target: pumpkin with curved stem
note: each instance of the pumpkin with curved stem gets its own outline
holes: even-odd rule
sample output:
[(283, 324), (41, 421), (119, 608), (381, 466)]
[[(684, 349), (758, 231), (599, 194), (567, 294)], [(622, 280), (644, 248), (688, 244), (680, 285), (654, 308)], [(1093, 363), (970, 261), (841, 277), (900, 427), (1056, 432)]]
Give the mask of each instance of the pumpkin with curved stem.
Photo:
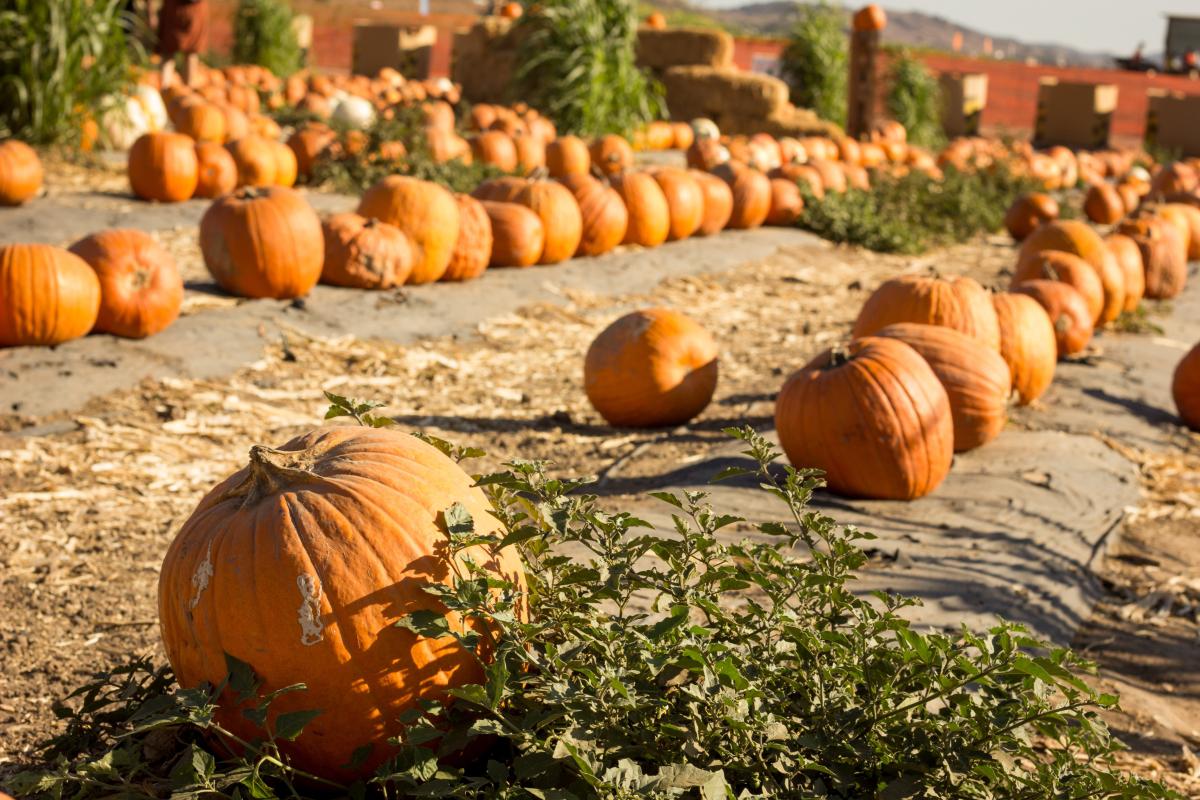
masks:
[(627, 209), (628, 222), (623, 244), (634, 244), (644, 247), (657, 247), (666, 241), (670, 230), (670, 215), (669, 206), (665, 195), (654, 178), (643, 172), (625, 172), (612, 177), (612, 185), (621, 197)]
[(779, 441), (790, 462), (798, 468), (823, 469), (828, 488), (837, 494), (885, 499), (909, 500), (929, 494), (946, 478), (952, 462), (954, 435), (949, 397), (930, 366), (916, 351), (899, 340), (870, 336), (820, 354), (786, 381), (776, 400), (775, 423)]
[(275, 185), (279, 166), (279, 160), (273, 141), (257, 135), (251, 135), (226, 145), (238, 168), (238, 185), (261, 187)]
[(1006, 212), (1004, 223), (1007, 230), (1016, 241), (1023, 241), (1040, 225), (1058, 218), (1060, 211), (1057, 201), (1052, 197), (1043, 193), (1030, 193), (1017, 197)]
[(718, 376), (717, 345), (705, 329), (683, 314), (664, 308), (653, 308), (627, 314), (611, 324), (595, 338), (587, 352), (584, 368), (585, 391), (591, 403), (610, 425), (621, 427), (659, 427), (683, 424), (701, 413), (712, 399)]
[(727, 183), (714, 175), (700, 170), (689, 170), (689, 174), (697, 181), (703, 196), (703, 213), (701, 224), (694, 235), (707, 236), (718, 233), (726, 227), (733, 211), (733, 193)]
[(998, 352), (1000, 344), (999, 324), (988, 291), (973, 279), (963, 276), (952, 277), (909, 275), (887, 280), (865, 301), (851, 333), (856, 338), (872, 335), (882, 328), (895, 323), (911, 322), (946, 326), (975, 337)]
[(200, 244), (206, 267), (220, 286), (230, 293), (240, 297), (285, 299), (303, 296), (309, 292), (321, 276), (324, 254), (324, 241), (320, 219), (298, 191), (283, 187), (244, 187), (215, 201), (204, 214), (200, 224)]
[(1124, 292), (1120, 268), (1099, 234), (1089, 224), (1076, 220), (1058, 220), (1041, 225), (1023, 243), (1019, 253), (1016, 270), (1019, 274), (1023, 269), (1022, 262), (1036, 259), (1039, 252), (1046, 250), (1062, 251), (1078, 256), (1093, 267), (1103, 286), (1104, 296), (1104, 320), (1112, 320), (1117, 314), (1124, 303)]
[(1092, 315), (1093, 323), (1099, 322), (1105, 308), (1105, 299), (1104, 288), (1094, 268), (1078, 256), (1066, 252), (1048, 250), (1038, 252), (1033, 256), (1022, 260), (1018, 265), (1011, 282), (1012, 287), (1031, 280), (1041, 279), (1061, 281), (1074, 287), (1083, 296)]
[(793, 226), (802, 214), (804, 207), (803, 197), (796, 183), (785, 179), (776, 178), (770, 180), (771, 190), (771, 205), (766, 220), (766, 224), (774, 226)]
[(628, 212), (621, 197), (611, 186), (585, 174), (572, 174), (561, 179), (562, 184), (572, 193), (580, 209), (582, 221), (582, 233), (580, 242), (576, 256), (596, 256), (609, 252), (622, 242), (628, 225)]
[(193, 140), (183, 134), (153, 132), (139, 137), (130, 150), (128, 160), (128, 173), (133, 193), (143, 199), (164, 202), (179, 202), (193, 197), (198, 181), (198, 163)]
[(95, 273), (85, 261), (64, 249), (43, 244), (8, 244), (0, 247), (0, 346), (56, 345), (85, 335), (93, 328), (98, 315), (101, 298), (100, 282)]
[(725, 181), (730, 187), (733, 194), (733, 208), (727, 227), (734, 229), (749, 229), (761, 226), (765, 220), (770, 210), (771, 193), (770, 180), (760, 171), (729, 161), (713, 170), (713, 174)]
[(1033, 297), (1011, 293), (997, 293), (992, 296), (1001, 332), (1001, 355), (1009, 366), (1019, 405), (1028, 405), (1041, 396), (1052, 382), (1057, 358), (1057, 342), (1053, 323), (1043, 307)]
[(84, 260), (95, 272), (100, 284), (100, 305), (93, 330), (128, 338), (143, 338), (164, 330), (178, 318), (184, 295), (183, 281), (173, 257), (148, 234), (139, 230), (118, 229), (94, 233), (72, 245), (70, 251)]
[(0, 206), (12, 206), (21, 205), (36, 195), (43, 185), (43, 169), (36, 151), (25, 143), (17, 140), (8, 140), (0, 143)]
[(1113, 255), (1123, 276), (1125, 295), (1123, 310), (1129, 312), (1136, 310), (1144, 294), (1145, 288), (1145, 276), (1141, 253), (1136, 243), (1129, 237), (1118, 233), (1114, 233), (1105, 238), (1105, 244)]
[(528, 267), (538, 263), (543, 251), (545, 242), (545, 230), (541, 219), (533, 211), (518, 203), (483, 200), (481, 204), (488, 216), (492, 234), (492, 248), (489, 264), (496, 267)]
[(614, 134), (607, 134), (594, 139), (589, 148), (591, 161), (603, 174), (612, 176), (633, 168), (634, 161), (634, 153), (628, 141), (621, 136)]
[(212, 199), (230, 193), (236, 188), (238, 175), (237, 165), (232, 156), (224, 146), (209, 142), (202, 142), (195, 145), (198, 167), (198, 178), (194, 196), (200, 198)]
[(1084, 210), (1087, 217), (1094, 223), (1107, 225), (1115, 223), (1123, 217), (1126, 211), (1125, 204), (1115, 186), (1104, 182), (1090, 185), (1085, 198)]
[(512, 201), (523, 205), (538, 215), (542, 222), (545, 236), (543, 251), (538, 263), (544, 265), (559, 263), (573, 257), (582, 239), (583, 220), (579, 207), (571, 191), (558, 182), (544, 179), (528, 180)]
[(588, 175), (591, 168), (591, 156), (586, 143), (577, 136), (564, 136), (556, 139), (546, 145), (545, 154), (546, 165), (551, 176), (555, 178), (562, 179), (572, 175)]
[(972, 337), (948, 327), (913, 323), (900, 323), (882, 328), (875, 336), (898, 339), (916, 350), (930, 366), (946, 391), (949, 400), (953, 424), (954, 451), (961, 452), (979, 447), (998, 436), (1006, 423), (1008, 399), (1012, 390), (1012, 375), (1007, 363), (1000, 353)]
[(412, 246), (405, 234), (394, 226), (350, 212), (332, 215), (322, 223), (325, 251), (320, 280), (325, 284), (362, 289), (381, 290), (403, 285), (412, 269), (414, 258)]
[(422, 284), (439, 280), (446, 271), (458, 240), (460, 223), (458, 205), (451, 193), (438, 184), (404, 176), (389, 176), (376, 183), (362, 197), (357, 212), (363, 216), (374, 217), (400, 228), (414, 245), (415, 263), (407, 283)]
[(518, 165), (518, 159), (516, 146), (512, 137), (505, 133), (497, 130), (488, 130), (477, 135), (471, 139), (471, 148), (474, 158), (481, 162), (493, 165), (505, 172), (515, 172)]
[[(246, 663), (262, 681), (262, 694), (303, 682), (306, 691), (281, 695), (270, 705), (269, 725), (285, 713), (314, 708), (322, 710), (295, 740), (277, 742), (294, 766), (328, 779), (348, 782), (367, 775), (394, 752), (382, 743), (403, 732), (402, 718), (425, 700), (444, 699), (448, 688), (485, 681), (481, 660), (451, 637), (425, 638), (397, 624), (416, 611), (444, 615), (451, 630), (462, 631), (468, 624), (425, 590), (430, 583), (450, 584), (466, 557), (495, 577), (507, 580), (522, 597), (526, 589), (518, 554), (484, 545), (473, 546), (454, 559), (447, 551), (443, 512), (461, 506), (474, 522), (474, 534), (487, 537), (501, 531), (485, 496), (469, 475), (437, 449), (404, 432), (355, 426), (338, 426), (311, 431), (278, 448), (252, 447), (248, 464), (206, 494), (170, 546), (160, 572), (158, 605), (164, 649), (181, 687), (225, 686), (226, 653)], [(218, 699), (215, 720), (246, 741), (264, 734), (245, 714), (237, 691), (228, 687)], [(238, 625), (229, 624), (231, 609), (237, 609)]]
[(1176, 227), (1165, 219), (1152, 213), (1140, 213), (1122, 221), (1115, 231), (1132, 239), (1141, 254), (1144, 271), (1144, 296), (1153, 299), (1169, 299), (1178, 295), (1184, 288), (1187, 278), (1187, 266), (1186, 249)]
[(1195, 345), (1178, 363), (1173, 374), (1172, 387), (1172, 394), (1175, 405), (1180, 417), (1190, 429), (1200, 431), (1200, 345)]
[(1011, 289), (1013, 293), (1030, 296), (1041, 305), (1048, 315), (1055, 330), (1058, 359), (1083, 351), (1091, 339), (1094, 329), (1091, 313), (1083, 296), (1071, 285), (1058, 281), (1038, 279), (1025, 282)]
[(493, 244), (492, 227), (486, 211), (478, 200), (466, 194), (459, 193), (454, 196), (461, 216), (458, 238), (446, 272), (441, 277), (441, 281), (464, 281), (476, 278), (485, 271), (491, 258)]
[(649, 172), (662, 190), (667, 201), (669, 214), (669, 226), (668, 241), (675, 241), (688, 238), (696, 232), (703, 221), (704, 209), (704, 197), (700, 186), (688, 172), (679, 168), (663, 167)]

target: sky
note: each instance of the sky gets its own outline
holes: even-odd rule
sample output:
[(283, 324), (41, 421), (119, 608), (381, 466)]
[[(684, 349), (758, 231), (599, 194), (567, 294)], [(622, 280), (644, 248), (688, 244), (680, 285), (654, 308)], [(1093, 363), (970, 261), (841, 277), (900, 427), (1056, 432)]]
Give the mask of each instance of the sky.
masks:
[[(917, 10), (938, 15), (988, 34), (1014, 37), (1030, 43), (1057, 43), (1089, 51), (1099, 51), (1122, 55), (1130, 54), (1139, 42), (1145, 42), (1146, 54), (1161, 52), (1165, 38), (1167, 13), (1200, 16), (1200, 0), (901, 0), (890, 2), (879, 3), (887, 10)], [(698, 6), (723, 7), (742, 5), (756, 0), (693, 0)], [(857, 0), (845, 0), (845, 6), (857, 7)]]

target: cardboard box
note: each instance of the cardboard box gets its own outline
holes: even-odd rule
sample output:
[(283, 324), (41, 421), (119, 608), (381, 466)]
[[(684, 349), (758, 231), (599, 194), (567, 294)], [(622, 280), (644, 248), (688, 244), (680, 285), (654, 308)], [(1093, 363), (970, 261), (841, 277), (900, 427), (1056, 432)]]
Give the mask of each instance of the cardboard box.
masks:
[(979, 134), (982, 111), (987, 105), (988, 76), (984, 73), (942, 73), (939, 78), (942, 94), (942, 122), (946, 135), (951, 137), (964, 136), (975, 136)]
[(1034, 143), (1039, 147), (1058, 145), (1093, 149), (1106, 148), (1109, 143), (1113, 113), (1117, 106), (1118, 90), (1115, 85), (1078, 82), (1060, 82), (1056, 77), (1042, 77), (1039, 82), (1037, 113), (1035, 124)]
[(354, 74), (373, 76), (383, 67), (390, 67), (399, 71), (407, 77), (421, 79), (429, 77), (432, 49), (437, 37), (437, 29), (431, 25), (412, 27), (385, 24), (365, 23), (356, 23), (354, 27), (352, 70)]
[(1159, 147), (1169, 151), (1177, 151), (1182, 156), (1200, 156), (1200, 101), (1200, 95), (1190, 95), (1158, 89), (1151, 89), (1148, 93), (1148, 106), (1145, 138), (1147, 145)]

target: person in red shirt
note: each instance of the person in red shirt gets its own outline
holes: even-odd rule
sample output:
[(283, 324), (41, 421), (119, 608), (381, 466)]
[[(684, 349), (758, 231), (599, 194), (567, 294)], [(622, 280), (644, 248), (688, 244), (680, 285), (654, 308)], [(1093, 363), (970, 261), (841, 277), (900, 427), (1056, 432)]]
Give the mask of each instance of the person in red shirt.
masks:
[(157, 51), (162, 58), (162, 86), (169, 86), (174, 81), (176, 56), (181, 53), (185, 56), (182, 76), (184, 84), (190, 86), (197, 72), (199, 54), (207, 48), (209, 17), (208, 0), (164, 0), (158, 16), (158, 36)]

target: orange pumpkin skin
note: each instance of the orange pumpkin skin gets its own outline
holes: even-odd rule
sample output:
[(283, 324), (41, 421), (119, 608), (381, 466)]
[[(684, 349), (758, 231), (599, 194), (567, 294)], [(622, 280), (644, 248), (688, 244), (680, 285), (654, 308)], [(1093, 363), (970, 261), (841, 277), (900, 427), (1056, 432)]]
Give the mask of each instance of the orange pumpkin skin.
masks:
[(582, 235), (575, 256), (597, 256), (609, 252), (620, 244), (624, 237), (628, 226), (628, 212), (620, 195), (607, 184), (585, 174), (572, 174), (561, 179), (562, 184), (572, 193), (580, 209), (582, 221)]
[(161, 202), (178, 202), (192, 198), (198, 182), (198, 163), (193, 140), (183, 134), (152, 132), (139, 137), (130, 149), (128, 160), (128, 173), (134, 194), (143, 199)]
[(274, 184), (289, 188), (295, 185), (298, 174), (298, 161), (292, 149), (282, 142), (269, 140), (275, 159), (276, 170)]
[(1178, 203), (1173, 202), (1150, 207), (1159, 214), (1175, 224), (1186, 244), (1188, 260), (1200, 260), (1200, 207), (1186, 203)]
[(1124, 311), (1135, 311), (1144, 295), (1145, 287), (1145, 276), (1141, 253), (1136, 243), (1129, 237), (1118, 233), (1114, 233), (1105, 238), (1105, 245), (1113, 255), (1122, 274), (1125, 290)]
[(207, 210), (200, 223), (200, 243), (206, 266), (216, 282), (227, 291), (239, 297), (284, 299), (303, 296), (311, 290), (321, 276), (324, 256), (324, 238), (319, 217), (297, 191), (283, 187), (245, 187), (215, 201)]
[(726, 181), (733, 193), (733, 209), (727, 227), (734, 229), (752, 229), (762, 225), (770, 211), (771, 191), (769, 179), (761, 171), (730, 162), (726, 162), (712, 171), (716, 176)]
[(298, 130), (289, 137), (287, 144), (293, 151), (296, 157), (298, 175), (307, 179), (312, 177), (313, 169), (318, 159), (327, 148), (337, 140), (337, 133), (324, 126), (310, 125)]
[(824, 351), (786, 381), (777, 398), (774, 420), (780, 443), (790, 462), (796, 467), (823, 469), (828, 488), (837, 494), (884, 499), (910, 500), (931, 493), (947, 476), (953, 456), (954, 431), (948, 395), (930, 366), (914, 349), (895, 339), (869, 337), (852, 341), (844, 351)]
[(363, 216), (374, 217), (400, 228), (414, 245), (416, 259), (408, 284), (422, 284), (438, 281), (447, 270), (457, 242), (460, 224), (458, 206), (452, 194), (438, 184), (404, 176), (388, 176), (372, 186), (363, 196), (357, 211)]
[(780, 178), (797, 183), (805, 183), (815, 198), (819, 200), (825, 197), (825, 189), (821, 174), (814, 168), (805, 164), (788, 163), (774, 169), (768, 174), (771, 179)]
[(1093, 267), (1078, 256), (1065, 252), (1050, 250), (1045, 250), (1023, 260), (1019, 263), (1010, 285), (1015, 286), (1031, 280), (1043, 279), (1060, 281), (1072, 286), (1084, 297), (1094, 324), (1100, 320), (1105, 305), (1104, 290), (1099, 277)]
[(546, 145), (545, 155), (546, 165), (550, 175), (555, 178), (562, 179), (572, 175), (588, 175), (591, 167), (591, 156), (586, 143), (577, 136), (563, 136), (556, 139)]
[(926, 360), (945, 389), (949, 400), (953, 423), (954, 451), (961, 452), (976, 448), (996, 438), (1003, 429), (1007, 419), (1007, 406), (1012, 387), (1011, 371), (1002, 355), (973, 337), (943, 326), (911, 323), (899, 323), (880, 330), (876, 335), (901, 341), (913, 348)]
[(968, 277), (940, 277), (911, 275), (892, 279), (881, 285), (863, 305), (852, 332), (855, 338), (873, 335), (882, 328), (895, 323), (910, 322), (946, 326), (975, 337), (998, 352), (1000, 344), (999, 324), (989, 294), (979, 283)]
[(1001, 354), (1010, 370), (1018, 405), (1028, 405), (1040, 397), (1052, 383), (1057, 357), (1057, 343), (1053, 323), (1043, 307), (1032, 297), (1011, 293), (995, 293), (993, 298), (1001, 333)]
[(1124, 292), (1119, 265), (1099, 234), (1089, 224), (1075, 220), (1057, 220), (1041, 226), (1025, 240), (1019, 253), (1017, 271), (1021, 273), (1023, 261), (1035, 259), (1040, 251), (1047, 250), (1063, 251), (1078, 256), (1091, 265), (1100, 279), (1104, 288), (1103, 319), (1108, 320), (1115, 318), (1124, 302)]
[(471, 194), (474, 198), (482, 201), (513, 202), (526, 185), (528, 179), (517, 176), (505, 176), (484, 181), (476, 187)]
[(824, 191), (842, 194), (848, 190), (848, 181), (845, 172), (834, 162), (823, 159), (812, 158), (806, 166), (815, 171), (820, 177)]
[(488, 216), (492, 233), (492, 248), (489, 264), (495, 267), (528, 267), (538, 263), (544, 249), (545, 233), (541, 218), (525, 206), (516, 203), (485, 200), (480, 202)]
[(486, 211), (480, 202), (466, 194), (455, 194), (460, 216), (460, 224), (458, 238), (447, 269), (440, 280), (445, 281), (466, 281), (479, 277), (486, 269), (490, 261), (493, 244), (492, 227)]
[(101, 300), (94, 330), (128, 338), (142, 338), (158, 333), (172, 324), (179, 315), (184, 295), (183, 281), (173, 257), (148, 234), (141, 230), (105, 230), (91, 235), (73, 244), (70, 251), (84, 260), (95, 272), (100, 282)]
[(91, 267), (77, 256), (63, 249), (43, 244), (11, 244), (0, 247), (0, 346), (56, 345), (85, 335), (93, 328), (98, 314), (101, 298), (100, 282)]
[(785, 179), (776, 178), (770, 180), (771, 188), (771, 206), (765, 223), (774, 226), (791, 226), (799, 219), (803, 212), (804, 205), (802, 195), (796, 183)]
[(517, 136), (514, 141), (517, 157), (519, 171), (525, 174), (529, 174), (536, 170), (545, 166), (546, 160), (546, 146), (541, 138), (532, 134)]
[(1200, 431), (1200, 344), (1190, 350), (1178, 364), (1173, 374), (1172, 387), (1172, 394), (1175, 405), (1180, 417), (1187, 426), (1193, 430)]
[(1176, 227), (1162, 217), (1145, 212), (1123, 220), (1117, 227), (1117, 232), (1132, 239), (1141, 253), (1144, 270), (1144, 296), (1153, 299), (1169, 299), (1178, 295), (1185, 287), (1187, 276), (1187, 266), (1186, 249)]
[(667, 26), (667, 22), (665, 16), (660, 12), (655, 11), (648, 15), (646, 19), (646, 27), (655, 30), (665, 30)]
[(719, 178), (707, 172), (692, 169), (688, 172), (697, 182), (701, 189), (703, 197), (703, 215), (700, 226), (694, 235), (707, 236), (715, 234), (724, 229), (728, 223), (733, 211), (733, 194), (728, 184)]
[(1006, 213), (1004, 225), (1015, 241), (1023, 241), (1042, 223), (1052, 221), (1058, 218), (1060, 211), (1057, 201), (1049, 195), (1042, 193), (1030, 193), (1018, 197), (1011, 205)]
[(513, 200), (525, 206), (538, 215), (543, 224), (545, 239), (542, 254), (538, 263), (543, 265), (556, 264), (571, 258), (579, 247), (582, 237), (583, 222), (579, 207), (572, 193), (560, 183), (549, 180), (529, 180)]
[(1040, 304), (1048, 315), (1054, 328), (1059, 359), (1082, 351), (1091, 339), (1094, 329), (1090, 311), (1085, 298), (1072, 286), (1064, 282), (1038, 279), (1026, 282), (1012, 289), (1012, 293), (1030, 296)]
[(1107, 183), (1097, 183), (1090, 186), (1085, 197), (1084, 208), (1086, 216), (1093, 222), (1099, 224), (1112, 224), (1118, 221), (1126, 212), (1125, 204), (1115, 186)]
[[(250, 133), (250, 121), (244, 112), (232, 106), (226, 106), (220, 108), (224, 117), (224, 135), (222, 141), (227, 142), (242, 138)], [(204, 141), (203, 137), (193, 137), (200, 141)]]
[(650, 173), (659, 185), (667, 200), (670, 219), (668, 241), (682, 240), (691, 236), (697, 231), (703, 221), (704, 211), (704, 197), (700, 186), (688, 172), (682, 169), (666, 167), (654, 170)]
[(480, 133), (471, 139), (471, 151), (476, 160), (493, 165), (505, 172), (515, 172), (518, 165), (517, 149), (512, 137), (505, 133), (497, 130), (491, 130)]
[(634, 154), (629, 142), (621, 136), (614, 134), (608, 134), (594, 139), (589, 148), (591, 161), (602, 173), (611, 176), (633, 168)]
[(626, 172), (612, 177), (612, 186), (622, 198), (628, 213), (628, 224), (623, 243), (634, 244), (644, 247), (657, 247), (666, 241), (670, 231), (670, 211), (666, 197), (655, 179), (643, 172)]
[(232, 156), (224, 146), (209, 142), (196, 143), (196, 153), (198, 165), (198, 179), (194, 197), (212, 199), (228, 194), (236, 188), (238, 174), (237, 165)]
[(36, 195), (43, 185), (43, 169), (39, 158), (35, 150), (23, 142), (16, 140), (10, 140), (0, 143), (0, 206), (12, 206), (21, 205)]
[(718, 378), (718, 347), (705, 329), (683, 314), (664, 308), (653, 308), (627, 314), (611, 324), (595, 338), (587, 352), (584, 368), (585, 391), (593, 406), (609, 424), (618, 427), (659, 427), (683, 424), (702, 412), (712, 399)]
[(223, 143), (226, 139), (226, 118), (221, 108), (213, 103), (200, 102), (182, 107), (174, 120), (177, 131), (197, 141)]
[(1151, 192), (1162, 195), (1180, 192), (1194, 192), (1200, 183), (1200, 176), (1194, 168), (1188, 164), (1176, 161), (1163, 166), (1153, 177), (1151, 183)]
[(671, 148), (686, 151), (693, 143), (695, 139), (695, 134), (690, 124), (686, 122), (679, 121), (670, 123), (672, 138)]
[[(457, 502), (472, 516), (478, 535), (500, 531), (486, 498), (465, 472), (433, 447), (404, 432), (340, 425), (308, 432), (277, 449), (252, 447), (249, 464), (215, 487), (202, 501), (169, 547), (160, 575), (158, 602), (163, 644), (180, 686), (223, 685), (227, 653), (248, 664), (263, 683), (263, 694), (302, 681), (308, 689), (278, 697), (271, 706), (271, 716), (304, 709), (321, 709), (296, 740), (279, 744), (295, 766), (343, 783), (370, 774), (392, 751), (382, 743), (404, 730), (398, 719), (423, 700), (445, 699), (446, 689), (485, 680), (479, 660), (450, 637), (424, 638), (394, 624), (415, 611), (445, 612), (442, 606), (421, 588), (431, 582), (450, 583), (456, 568), (447, 558), (440, 514)], [(463, 555), (525, 592), (520, 558), (511, 550), (492, 551), (477, 546)], [(238, 736), (249, 739), (263, 735), (244, 715), (237, 695), (230, 689), (219, 698), (216, 719)], [(361, 746), (372, 750), (357, 768), (344, 769)], [(449, 625), (460, 632), (465, 622), (452, 614)]]
[(238, 186), (249, 186), (264, 187), (276, 184), (279, 162), (274, 142), (261, 136), (251, 135), (226, 145), (238, 168)]
[(353, 213), (344, 213), (331, 216), (322, 222), (325, 252), (320, 279), (323, 284), (354, 288), (380, 290), (402, 285), (411, 273), (414, 259), (412, 246), (404, 233), (394, 226)]
[(852, 19), (852, 27), (855, 32), (872, 31), (879, 31), (885, 28), (887, 23), (886, 14), (882, 8), (875, 4), (868, 4), (856, 12)]

